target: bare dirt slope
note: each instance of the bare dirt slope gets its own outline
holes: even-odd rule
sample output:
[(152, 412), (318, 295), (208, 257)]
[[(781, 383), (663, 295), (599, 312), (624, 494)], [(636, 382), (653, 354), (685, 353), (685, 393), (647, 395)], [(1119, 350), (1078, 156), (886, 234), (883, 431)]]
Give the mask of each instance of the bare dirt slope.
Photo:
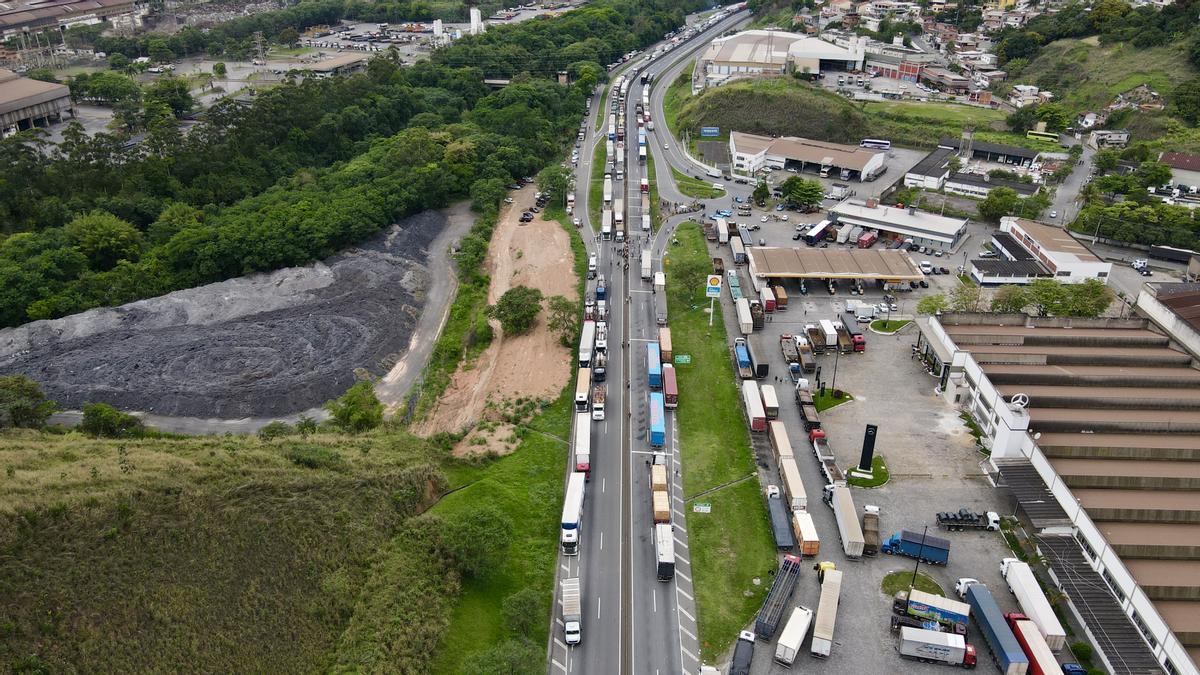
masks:
[[(518, 399), (553, 398), (570, 376), (571, 356), (545, 324), (543, 316), (528, 334), (506, 337), (498, 323), (492, 322), (496, 338), (469, 368), (455, 373), (447, 390), (428, 417), (416, 426), (417, 433), (425, 435), (441, 432), (456, 432), (482, 419), (499, 419), (499, 412)], [(528, 186), (514, 194), (515, 204), (502, 212), (491, 242), (490, 252), (486, 262), (491, 280), (488, 302), (493, 304), (510, 288), (521, 285), (539, 289), (545, 296), (562, 295), (573, 300), (578, 298), (570, 239), (559, 223), (536, 218), (531, 223), (521, 224), (519, 220), (522, 209), (533, 202), (534, 187)], [(502, 425), (483, 436), (478, 433), (464, 440), (464, 447), (505, 451), (506, 427)], [(485, 410), (490, 401), (500, 410), (489, 412)], [(477, 437), (484, 437), (484, 443), (472, 442)]]

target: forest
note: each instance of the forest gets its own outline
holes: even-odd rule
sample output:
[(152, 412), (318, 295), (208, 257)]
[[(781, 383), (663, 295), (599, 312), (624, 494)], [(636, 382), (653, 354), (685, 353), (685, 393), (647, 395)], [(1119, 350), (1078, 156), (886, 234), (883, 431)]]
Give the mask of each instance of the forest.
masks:
[[(312, 262), (363, 239), (399, 218), (469, 196), (477, 203), (498, 203), (508, 182), (534, 173), (557, 157), (583, 112), (585, 97), (617, 56), (661, 36), (699, 4), (602, 0), (563, 16), (502, 26), (438, 52), (433, 62), (403, 68), (385, 54), (372, 60), (366, 73), (327, 80), (306, 79), (265, 90), (249, 105), (227, 98), (209, 109), (185, 135), (174, 125), (156, 125), (142, 144), (131, 145), (116, 133), (88, 136), (74, 126), (57, 147), (20, 135), (0, 142), (0, 325), (9, 326), (117, 304), (245, 274)], [(511, 77), (514, 83), (496, 92), (482, 85), (484, 77)], [(574, 73), (575, 83), (565, 87), (548, 78), (564, 68)]]

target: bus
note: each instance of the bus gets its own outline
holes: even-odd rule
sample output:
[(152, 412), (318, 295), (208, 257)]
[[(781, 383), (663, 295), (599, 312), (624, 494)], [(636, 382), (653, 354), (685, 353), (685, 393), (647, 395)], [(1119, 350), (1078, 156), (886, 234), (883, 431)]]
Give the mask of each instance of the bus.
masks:
[(863, 139), (860, 143), (860, 147), (871, 149), (890, 150), (891, 146), (891, 141), (880, 139)]
[(1026, 134), (1027, 138), (1031, 139), (1055, 144), (1059, 143), (1060, 138), (1058, 133), (1030, 130)]
[(823, 220), (814, 226), (805, 234), (804, 239), (809, 246), (815, 246), (826, 237), (831, 228), (831, 222), (827, 220)]

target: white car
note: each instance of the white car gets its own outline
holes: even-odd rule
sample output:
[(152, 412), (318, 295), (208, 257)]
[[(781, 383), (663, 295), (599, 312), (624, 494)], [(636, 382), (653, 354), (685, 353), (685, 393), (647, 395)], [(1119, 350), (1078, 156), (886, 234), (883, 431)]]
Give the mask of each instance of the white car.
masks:
[(515, 201), (510, 197), (506, 197), (503, 201), (507, 204), (511, 204)]
[(664, 143), (663, 147), (665, 148), (663, 149), (669, 149), (669, 145), (668, 143)]
[(573, 224), (576, 228), (581, 227), (581, 219), (577, 217), (573, 219)]
[(764, 215), (763, 215), (760, 220), (763, 224), (764, 223), (768, 222), (768, 216)]
[(786, 214), (784, 214), (780, 216), (780, 219), (785, 222), (789, 220), (789, 216)]
[(1050, 213), (1050, 217), (1051, 219), (1055, 219), (1059, 216), (1058, 215), (1056, 210), (1052, 210)]

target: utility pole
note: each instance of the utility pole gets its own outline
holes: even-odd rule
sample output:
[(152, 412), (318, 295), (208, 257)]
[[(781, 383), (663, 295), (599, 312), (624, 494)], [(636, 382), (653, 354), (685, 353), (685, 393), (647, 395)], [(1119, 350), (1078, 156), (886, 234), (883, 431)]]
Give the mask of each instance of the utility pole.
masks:
[(926, 523), (924, 529), (918, 554), (914, 568), (913, 577), (911, 587), (915, 588), (916, 585), (918, 572), (928, 530), (928, 526)]

